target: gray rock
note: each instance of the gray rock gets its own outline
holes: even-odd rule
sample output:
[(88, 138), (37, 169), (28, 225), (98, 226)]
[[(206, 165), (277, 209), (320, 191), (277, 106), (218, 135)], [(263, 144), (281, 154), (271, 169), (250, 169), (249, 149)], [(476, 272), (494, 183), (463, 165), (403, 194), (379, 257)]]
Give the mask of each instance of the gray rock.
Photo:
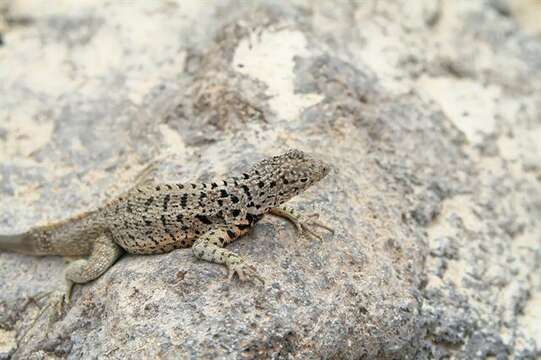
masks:
[(347, 358), (533, 358), (541, 356), (540, 301), (541, 179), (541, 122), (541, 43), (525, 34), (511, 7), (467, 0), (462, 1), (321, 2), (223, 2), (218, 6), (200, 2), (109, 3), (54, 7), (17, 1), (1, 4), (0, 89), (0, 233), (13, 233), (92, 208), (129, 186), (134, 175), (152, 158), (161, 157), (160, 179), (196, 182), (237, 170), (258, 159), (293, 146), (309, 151), (334, 165), (332, 175), (291, 203), (307, 212), (316, 211), (337, 230), (323, 241), (297, 238), (291, 225), (273, 218), (264, 219), (253, 232), (230, 246), (256, 265), (267, 284), (260, 286), (225, 281), (223, 267), (195, 260), (188, 249), (157, 256), (125, 256), (101, 278), (74, 290), (73, 300), (64, 313), (48, 320), (45, 292), (62, 287), (63, 260), (0, 254), (0, 358)]

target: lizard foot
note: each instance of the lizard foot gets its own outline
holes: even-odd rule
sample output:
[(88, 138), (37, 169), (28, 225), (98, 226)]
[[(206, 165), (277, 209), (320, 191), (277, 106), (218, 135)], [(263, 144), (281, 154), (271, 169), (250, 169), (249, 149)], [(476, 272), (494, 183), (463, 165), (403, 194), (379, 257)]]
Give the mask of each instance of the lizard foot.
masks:
[(321, 235), (311, 229), (317, 226), (325, 229), (334, 234), (334, 229), (323, 223), (319, 221), (319, 214), (315, 213), (307, 215), (300, 214), (293, 209), (286, 206), (271, 209), (270, 213), (273, 215), (284, 218), (288, 220), (293, 223), (297, 230), (298, 235), (301, 236), (306, 233), (322, 241)]
[(33, 320), (30, 326), (24, 333), (20, 339), (24, 340), (28, 334), (33, 330), (40, 318), (45, 315), (47, 322), (46, 328), (48, 332), (53, 323), (58, 320), (64, 311), (67, 304), (69, 305), (71, 290), (73, 283), (68, 281), (66, 285), (66, 291), (61, 291), (57, 290), (43, 293), (33, 299), (39, 301), (44, 298), (47, 297), (46, 303)]
[(262, 277), (258, 275), (255, 267), (244, 262), (239, 262), (239, 263), (228, 265), (228, 279), (231, 280), (236, 273), (241, 281), (253, 281), (255, 278), (263, 284), (265, 283)]
[(303, 215), (299, 215), (295, 218), (290, 220), (292, 221), (296, 228), (299, 236), (303, 236), (305, 233), (310, 235), (320, 240), (323, 240), (322, 236), (313, 230), (314, 227), (320, 227), (325, 229), (333, 234), (334, 234), (334, 229), (327, 225), (319, 221), (319, 213), (312, 213), (314, 214)]
[(56, 311), (55, 312), (56, 316), (60, 316), (64, 312), (65, 308), (70, 302), (71, 294), (74, 283), (72, 281), (66, 280), (65, 287), (64, 291), (57, 290), (43, 293), (34, 298), (39, 301), (47, 296), (47, 303), (40, 312), (38, 318), (45, 311), (50, 308)]
[(61, 291), (55, 291), (50, 294), (46, 307), (50, 307), (53, 309), (56, 316), (60, 316), (64, 311), (70, 300), (69, 298), (69, 294), (66, 293)]

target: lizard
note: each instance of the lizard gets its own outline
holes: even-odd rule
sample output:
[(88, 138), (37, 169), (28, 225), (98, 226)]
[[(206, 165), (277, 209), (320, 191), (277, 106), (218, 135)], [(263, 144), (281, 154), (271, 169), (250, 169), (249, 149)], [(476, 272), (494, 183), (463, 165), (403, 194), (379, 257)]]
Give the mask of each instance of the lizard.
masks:
[(135, 185), (120, 195), (96, 209), (65, 220), (33, 228), (24, 233), (15, 235), (0, 235), (0, 251), (8, 251), (37, 256), (52, 255), (80, 258), (68, 264), (65, 270), (66, 290), (63, 301), (69, 302), (73, 284), (83, 284), (98, 278), (110, 268), (123, 253), (144, 255), (166, 253), (179, 248), (191, 248), (194, 256), (200, 260), (226, 265), (229, 280), (236, 274), (241, 281), (257, 279), (262, 280), (254, 267), (234, 252), (227, 250), (225, 246), (244, 235), (267, 214), (284, 218), (292, 222), (300, 235), (304, 233), (322, 239), (311, 227), (318, 226), (333, 232), (332, 228), (319, 221), (318, 214), (303, 216), (284, 204), (289, 200), (326, 176), (330, 169), (329, 165), (297, 149), (292, 149), (282, 154), (261, 160), (239, 174), (206, 183), (160, 183), (149, 177), (147, 169), (143, 171)]

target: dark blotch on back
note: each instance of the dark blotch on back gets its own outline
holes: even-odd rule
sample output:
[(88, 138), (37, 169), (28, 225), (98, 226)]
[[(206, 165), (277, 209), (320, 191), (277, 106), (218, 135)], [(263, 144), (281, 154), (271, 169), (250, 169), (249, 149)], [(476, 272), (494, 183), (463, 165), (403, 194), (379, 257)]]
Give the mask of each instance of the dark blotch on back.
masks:
[(256, 223), (257, 222), (262, 219), (263, 215), (255, 215), (248, 213), (246, 215), (246, 220), (248, 220), (249, 224), (252, 225)]
[(249, 189), (247, 185), (242, 185), (242, 188), (246, 195), (250, 198), (251, 198), (250, 190)]
[(219, 219), (224, 220), (223, 213), (223, 211), (221, 210), (219, 211), (214, 215)]
[(164, 198), (163, 207), (164, 211), (167, 211), (169, 200), (170, 202), (170, 195), (168, 194), (166, 194)]
[(196, 215), (195, 218), (196, 218), (203, 223), (209, 225), (213, 223), (208, 219), (209, 218), (203, 215)]
[(187, 206), (188, 194), (183, 194), (181, 198), (181, 202), (180, 204), (182, 208), (185, 208)]

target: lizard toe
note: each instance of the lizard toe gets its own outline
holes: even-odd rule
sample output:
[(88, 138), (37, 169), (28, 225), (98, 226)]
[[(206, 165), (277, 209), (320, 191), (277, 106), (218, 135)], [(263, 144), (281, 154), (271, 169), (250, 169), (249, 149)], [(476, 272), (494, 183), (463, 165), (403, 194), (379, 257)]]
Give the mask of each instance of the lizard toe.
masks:
[(228, 279), (231, 280), (236, 273), (238, 277), (241, 282), (249, 281), (253, 281), (255, 279), (263, 283), (265, 282), (257, 272), (256, 268), (252, 265), (247, 264), (243, 262), (241, 263), (233, 264), (229, 266), (228, 273)]
[(325, 229), (333, 234), (334, 234), (334, 229), (327, 225), (317, 220), (319, 218), (319, 214), (315, 213), (313, 214), (307, 215), (298, 220), (295, 224), (300, 231), (298, 231), (299, 236), (301, 236), (305, 233), (320, 240), (323, 240), (323, 237), (319, 234), (312, 228), (319, 227)]

